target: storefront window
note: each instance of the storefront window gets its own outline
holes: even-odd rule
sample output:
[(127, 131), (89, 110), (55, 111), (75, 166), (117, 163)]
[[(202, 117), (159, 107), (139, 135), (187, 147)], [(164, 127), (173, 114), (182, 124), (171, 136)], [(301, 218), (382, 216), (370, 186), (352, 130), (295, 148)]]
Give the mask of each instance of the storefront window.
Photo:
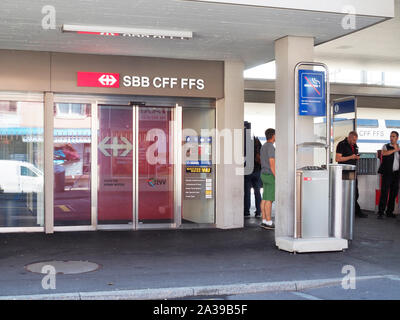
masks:
[(53, 156), (54, 162), (54, 226), (91, 225), (91, 104), (78, 104), (60, 103), (55, 105), (54, 126), (54, 152)]
[(0, 101), (0, 227), (43, 227), (44, 223), (44, 197), (43, 188), (44, 184), (43, 167), (44, 163), (43, 134), (43, 103), (39, 102), (30, 102)]

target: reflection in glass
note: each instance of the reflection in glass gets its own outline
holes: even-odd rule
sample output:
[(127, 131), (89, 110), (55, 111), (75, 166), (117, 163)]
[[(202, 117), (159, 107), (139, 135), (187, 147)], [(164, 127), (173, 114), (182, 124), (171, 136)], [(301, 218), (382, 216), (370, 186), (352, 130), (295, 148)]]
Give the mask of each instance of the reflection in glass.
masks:
[(0, 227), (42, 227), (44, 223), (44, 205), (43, 186), (44, 182), (43, 171), (43, 103), (39, 102), (28, 102), (0, 101)]
[(54, 130), (54, 226), (61, 226), (86, 225), (91, 225), (91, 114), (91, 104), (75, 104), (61, 103), (55, 105)]

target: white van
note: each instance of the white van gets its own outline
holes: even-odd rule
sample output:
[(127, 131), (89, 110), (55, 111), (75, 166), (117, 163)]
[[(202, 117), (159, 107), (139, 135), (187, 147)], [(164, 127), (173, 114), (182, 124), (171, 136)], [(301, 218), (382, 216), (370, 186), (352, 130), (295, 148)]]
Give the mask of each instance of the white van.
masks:
[(44, 181), (42, 172), (32, 164), (28, 162), (12, 160), (0, 160), (0, 193), (34, 193), (43, 192), (43, 187)]

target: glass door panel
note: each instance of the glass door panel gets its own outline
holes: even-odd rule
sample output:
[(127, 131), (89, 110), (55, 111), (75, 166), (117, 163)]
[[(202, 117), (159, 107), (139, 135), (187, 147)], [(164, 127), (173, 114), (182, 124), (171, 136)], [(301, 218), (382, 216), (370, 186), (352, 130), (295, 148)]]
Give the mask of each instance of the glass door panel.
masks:
[(117, 224), (132, 224), (134, 213), (133, 209), (134, 183), (133, 169), (134, 161), (134, 154), (133, 147), (135, 143), (134, 139), (133, 116), (133, 108), (130, 106), (121, 106), (99, 105), (98, 112), (99, 121), (98, 138), (98, 224), (102, 225)]
[(146, 107), (138, 107), (138, 166), (137, 170), (138, 174), (138, 224), (174, 223), (174, 172), (172, 127), (170, 123), (172, 119), (172, 108)]
[(54, 142), (53, 146), (54, 178), (54, 226), (72, 226), (91, 225), (91, 119), (91, 104), (71, 103), (56, 103), (54, 107)]

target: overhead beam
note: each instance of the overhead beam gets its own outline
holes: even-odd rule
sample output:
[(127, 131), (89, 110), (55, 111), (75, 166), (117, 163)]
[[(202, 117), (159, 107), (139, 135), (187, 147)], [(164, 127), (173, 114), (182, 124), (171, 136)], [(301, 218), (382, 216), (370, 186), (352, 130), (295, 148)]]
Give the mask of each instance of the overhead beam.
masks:
[[(331, 99), (334, 99), (347, 96), (354, 96), (358, 97), (358, 106), (364, 108), (377, 108), (400, 109), (400, 87), (388, 87), (365, 85), (343, 84), (331, 84)], [(245, 102), (264, 103), (275, 103), (275, 81), (265, 80), (245, 80)]]

